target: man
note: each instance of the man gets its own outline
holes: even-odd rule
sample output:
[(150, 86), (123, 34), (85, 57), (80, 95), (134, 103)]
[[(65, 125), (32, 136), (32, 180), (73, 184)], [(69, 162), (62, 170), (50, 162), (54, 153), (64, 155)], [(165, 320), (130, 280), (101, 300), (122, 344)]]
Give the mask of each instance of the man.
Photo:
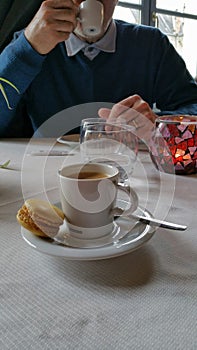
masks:
[[(138, 112), (153, 122), (156, 116), (152, 109), (154, 103), (164, 114), (177, 113), (197, 114), (197, 86), (187, 70), (183, 61), (178, 55), (166, 37), (158, 29), (144, 26), (138, 26), (119, 21), (113, 21), (112, 16), (118, 0), (101, 0), (104, 7), (104, 19), (101, 33), (93, 39), (85, 37), (81, 29), (81, 24), (77, 19), (79, 8), (80, 0), (45, 0), (39, 10), (24, 31), (16, 35), (15, 40), (8, 45), (0, 56), (0, 76), (12, 82), (19, 90), (20, 94), (8, 84), (3, 85), (6, 95), (12, 109), (8, 109), (4, 96), (0, 93), (0, 137), (15, 137), (28, 136), (53, 115), (69, 107), (90, 102), (105, 102), (116, 103), (112, 109), (101, 109), (98, 115), (111, 119), (116, 118), (123, 114), (127, 122), (132, 118), (128, 112), (130, 108)], [(32, 130), (28, 129), (31, 125)]]

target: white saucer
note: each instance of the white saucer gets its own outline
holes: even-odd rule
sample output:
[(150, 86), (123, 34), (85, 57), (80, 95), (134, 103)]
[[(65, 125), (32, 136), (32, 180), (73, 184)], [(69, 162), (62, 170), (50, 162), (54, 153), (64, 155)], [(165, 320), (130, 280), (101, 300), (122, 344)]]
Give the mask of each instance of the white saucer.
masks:
[[(69, 260), (96, 260), (110, 258), (122, 255), (133, 251), (141, 247), (145, 243), (154, 235), (155, 229), (149, 225), (144, 224), (140, 222), (133, 222), (129, 219), (121, 217), (116, 220), (116, 224), (119, 227), (118, 234), (116, 229), (114, 235), (108, 244), (102, 246), (86, 248), (76, 248), (57, 243), (51, 239), (41, 238), (36, 236), (27, 230), (22, 227), (21, 232), (23, 239), (32, 247), (38, 251), (47, 254), (55, 256), (63, 257)], [(152, 217), (148, 211), (138, 208), (135, 213), (137, 214), (146, 216), (148, 218)]]
[[(64, 220), (64, 224), (60, 227), (59, 232), (54, 238), (55, 242), (74, 248), (96, 248), (111, 244), (118, 240), (121, 235), (122, 237), (122, 233), (120, 231), (120, 226), (115, 220), (113, 223), (112, 229), (110, 233), (102, 236), (99, 238), (85, 239), (83, 238), (73, 237), (73, 235), (69, 233), (69, 228), (68, 223)], [(134, 226), (136, 222), (137, 221), (132, 225)], [(99, 230), (102, 229), (101, 227)]]

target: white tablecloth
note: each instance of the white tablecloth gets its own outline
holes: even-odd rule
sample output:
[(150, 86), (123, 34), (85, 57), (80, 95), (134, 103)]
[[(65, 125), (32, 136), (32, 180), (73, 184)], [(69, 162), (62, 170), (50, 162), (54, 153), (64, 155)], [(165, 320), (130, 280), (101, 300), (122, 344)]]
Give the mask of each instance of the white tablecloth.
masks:
[[(176, 176), (160, 174), (154, 167), (147, 152), (140, 152), (138, 162), (131, 180), (132, 185), (138, 193), (141, 206), (146, 206), (155, 216), (188, 225), (188, 230), (181, 232), (158, 228), (152, 239), (139, 249), (123, 256), (110, 259), (94, 261), (72, 261), (59, 257), (43, 254), (30, 247), (23, 239), (15, 216), (25, 199), (34, 196), (43, 196), (43, 187), (48, 198), (55, 203), (58, 199), (57, 184), (57, 170), (67, 159), (63, 157), (40, 157), (28, 155), (32, 150), (39, 151), (53, 145), (53, 140), (36, 140), (27, 148), (27, 140), (0, 140), (0, 161), (11, 160), (10, 169), (0, 169), (0, 323), (0, 349), (25, 350), (29, 349), (42, 350), (48, 349), (121, 350), (131, 349), (138, 350), (197, 350), (197, 213), (196, 209), (197, 187), (197, 176)], [(64, 145), (56, 145), (55, 149), (64, 149)], [(70, 156), (73, 162), (75, 157)]]

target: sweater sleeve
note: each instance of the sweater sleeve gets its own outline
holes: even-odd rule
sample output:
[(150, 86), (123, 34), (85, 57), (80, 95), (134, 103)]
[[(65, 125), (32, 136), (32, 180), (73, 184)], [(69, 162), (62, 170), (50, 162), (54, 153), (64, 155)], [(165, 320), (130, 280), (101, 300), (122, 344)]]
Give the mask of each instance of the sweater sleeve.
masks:
[[(17, 130), (15, 129), (15, 135), (10, 134), (10, 128), (13, 124), (13, 121), (17, 121), (19, 133), (20, 133), (20, 125), (24, 125), (24, 119), (29, 117), (24, 115), (25, 111), (24, 104), (24, 95), (29, 86), (41, 69), (46, 56), (45, 55), (41, 55), (33, 49), (25, 37), (24, 33), (23, 31), (15, 35), (15, 39), (4, 49), (0, 56), (0, 78), (6, 79), (17, 87), (19, 93), (11, 86), (3, 80), (0, 81), (10, 106), (9, 110), (5, 97), (2, 92), (2, 88), (0, 91), (0, 137), (5, 137), (12, 136), (18, 137)], [(27, 119), (27, 125), (29, 122)]]

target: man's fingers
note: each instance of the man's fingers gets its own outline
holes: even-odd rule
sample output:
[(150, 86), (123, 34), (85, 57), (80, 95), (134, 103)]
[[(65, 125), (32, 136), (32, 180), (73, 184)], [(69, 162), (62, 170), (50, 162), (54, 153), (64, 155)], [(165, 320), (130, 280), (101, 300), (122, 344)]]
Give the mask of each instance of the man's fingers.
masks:
[(133, 95), (128, 97), (120, 101), (119, 104), (129, 107), (133, 107), (133, 106), (136, 102), (140, 102), (141, 101), (141, 97), (139, 95), (135, 94)]
[(76, 20), (76, 16), (74, 11), (71, 9), (55, 9), (53, 12), (53, 18), (57, 20), (68, 21), (72, 22)]
[(66, 9), (70, 8), (74, 9), (76, 6), (72, 0), (45, 0), (44, 2), (43, 0), (42, 6), (50, 7), (54, 9)]
[(135, 105), (139, 102), (139, 104), (141, 100), (140, 96), (136, 95), (133, 95), (123, 100), (118, 103), (115, 104), (112, 108), (109, 115), (106, 117), (110, 119), (108, 120), (113, 120), (119, 117), (119, 116), (123, 116), (126, 111), (129, 110)]
[[(127, 125), (134, 126), (136, 131), (136, 135), (140, 138), (144, 140), (149, 140), (152, 130), (156, 116), (153, 112), (148, 103), (143, 100), (139, 95), (133, 95), (121, 101), (113, 106), (111, 110), (109, 109), (103, 108), (99, 110), (99, 116), (105, 119), (113, 125), (113, 123), (125, 124)], [(109, 130), (111, 128), (108, 126)]]
[(104, 118), (102, 119), (107, 119), (109, 117), (111, 110), (107, 108), (100, 108), (98, 112), (99, 117)]

